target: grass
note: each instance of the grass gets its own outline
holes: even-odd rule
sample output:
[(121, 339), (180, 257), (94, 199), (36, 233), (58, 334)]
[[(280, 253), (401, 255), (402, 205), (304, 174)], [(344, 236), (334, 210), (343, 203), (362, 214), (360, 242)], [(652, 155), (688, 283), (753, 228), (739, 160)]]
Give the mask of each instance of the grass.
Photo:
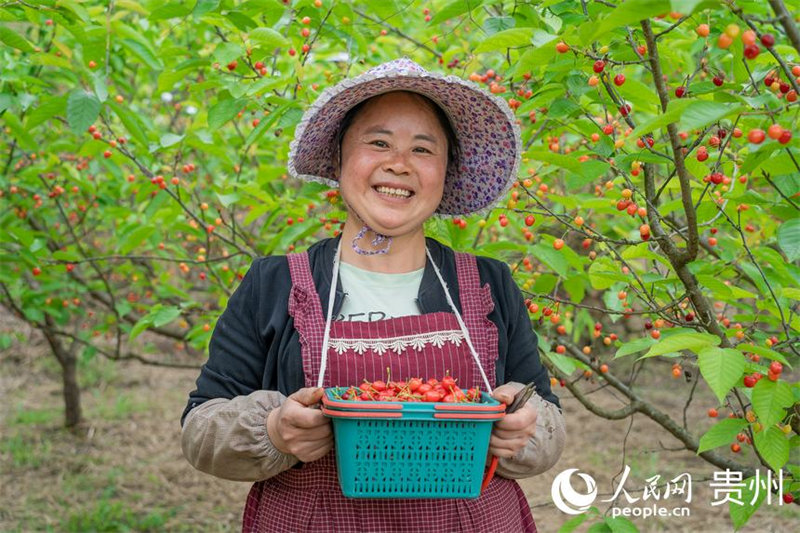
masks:
[(92, 532), (163, 531), (169, 519), (175, 515), (176, 510), (166, 509), (156, 509), (145, 513), (127, 507), (124, 502), (107, 498), (103, 498), (98, 501), (69, 515), (61, 524), (61, 530), (76, 533)]
[(52, 455), (53, 447), (51, 441), (42, 437), (41, 435), (28, 435), (23, 432), (16, 431), (10, 435), (0, 440), (0, 455), (5, 459), (7, 455), (12, 465), (19, 468), (37, 468), (43, 465), (49, 461)]

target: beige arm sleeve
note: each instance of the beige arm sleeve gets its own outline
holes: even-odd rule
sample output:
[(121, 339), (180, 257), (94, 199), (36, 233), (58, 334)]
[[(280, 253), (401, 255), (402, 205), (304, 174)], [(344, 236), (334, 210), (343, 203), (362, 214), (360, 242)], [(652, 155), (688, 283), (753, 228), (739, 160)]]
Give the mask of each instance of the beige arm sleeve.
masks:
[(238, 396), (232, 399), (219, 398), (210, 400), (191, 410), (184, 421), (181, 440), (183, 452), (188, 461), (197, 469), (221, 478), (237, 481), (258, 481), (272, 477), (292, 467), (298, 460), (294, 455), (284, 454), (274, 447), (267, 434), (266, 422), (269, 412), (283, 403), (286, 398), (281, 392), (260, 390), (245, 396)]
[[(565, 445), (566, 437), (565, 421), (562, 413), (556, 405), (545, 400), (535, 392), (527, 403), (537, 411), (536, 428), (535, 433), (524, 448), (511, 458), (499, 458), (496, 474), (506, 478), (518, 479), (535, 476), (548, 470), (558, 461)], [(523, 384), (512, 383), (521, 389)]]

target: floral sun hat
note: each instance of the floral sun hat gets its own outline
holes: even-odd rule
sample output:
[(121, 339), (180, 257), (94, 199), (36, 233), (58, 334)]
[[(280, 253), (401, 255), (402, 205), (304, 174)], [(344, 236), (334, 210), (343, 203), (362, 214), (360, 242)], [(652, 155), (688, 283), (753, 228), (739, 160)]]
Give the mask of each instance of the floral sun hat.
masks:
[(446, 76), (428, 71), (409, 59), (403, 58), (384, 63), (354, 78), (346, 79), (324, 91), (305, 113), (295, 132), (295, 137), (290, 146), (288, 169), (291, 176), (305, 180), (319, 181), (337, 188), (336, 163), (339, 148), (337, 138), (338, 126), (348, 110), (371, 97), (394, 91), (409, 91), (426, 96), (439, 106), (449, 118), (459, 145), (458, 160), (448, 165), (443, 197), (436, 212), (442, 215), (466, 215), (492, 207), (509, 189), (516, 178), (522, 149), (519, 127), (506, 101), (483, 90), (474, 83), (455, 76)]

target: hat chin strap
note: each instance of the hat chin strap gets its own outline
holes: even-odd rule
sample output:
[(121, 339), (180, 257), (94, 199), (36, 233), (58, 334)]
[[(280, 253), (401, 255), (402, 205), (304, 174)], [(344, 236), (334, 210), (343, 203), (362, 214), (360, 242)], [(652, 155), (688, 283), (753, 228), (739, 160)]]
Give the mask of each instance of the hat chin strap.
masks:
[[(351, 243), (351, 247), (356, 254), (364, 256), (380, 255), (389, 253), (393, 238), (390, 236), (379, 233), (368, 226), (364, 220), (352, 207), (348, 206), (351, 210), (361, 222), (362, 226)], [(362, 248), (359, 243), (366, 235), (368, 231), (372, 232), (376, 236), (370, 242), (372, 250)], [(385, 246), (381, 247), (382, 246), (385, 242)]]

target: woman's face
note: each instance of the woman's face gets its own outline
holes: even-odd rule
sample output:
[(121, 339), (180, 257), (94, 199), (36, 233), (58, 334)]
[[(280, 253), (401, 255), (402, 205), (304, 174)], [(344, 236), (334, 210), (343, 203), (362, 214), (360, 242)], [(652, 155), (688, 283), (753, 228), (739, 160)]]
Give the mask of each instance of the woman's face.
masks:
[(340, 188), (341, 194), (348, 207), (349, 217), (355, 214), (377, 233), (397, 237), (421, 230), (423, 222), (433, 214), (441, 201), (447, 167), (447, 138), (434, 111), (418, 95), (402, 92), (393, 92), (376, 97), (369, 101), (355, 118), (342, 139)]

